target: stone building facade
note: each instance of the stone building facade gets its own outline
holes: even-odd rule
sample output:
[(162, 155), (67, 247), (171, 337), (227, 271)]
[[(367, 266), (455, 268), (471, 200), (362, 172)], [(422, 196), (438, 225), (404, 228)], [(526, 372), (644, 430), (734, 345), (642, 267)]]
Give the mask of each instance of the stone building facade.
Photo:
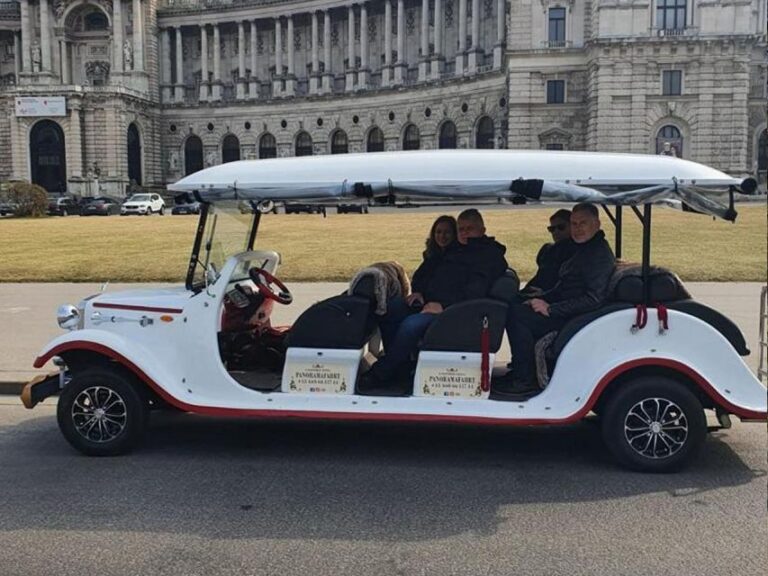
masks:
[(236, 159), (313, 154), (460, 147), (563, 149), (676, 154), (740, 175), (766, 169), (767, 0), (12, 0), (0, 0), (0, 147), (0, 179), (33, 179), (52, 191), (124, 194), (131, 181), (158, 188), (202, 167)]

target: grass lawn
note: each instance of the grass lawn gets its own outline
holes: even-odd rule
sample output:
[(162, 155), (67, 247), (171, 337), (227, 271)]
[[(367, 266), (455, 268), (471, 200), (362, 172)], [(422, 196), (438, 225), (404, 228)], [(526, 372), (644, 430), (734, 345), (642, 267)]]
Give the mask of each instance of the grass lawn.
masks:
[[(184, 278), (197, 217), (80, 217), (29, 219), (0, 218), (0, 240), (4, 254), (0, 260), (0, 279), (5, 282), (71, 281), (176, 282)], [(277, 250), (284, 256), (280, 276), (287, 281), (349, 280), (358, 268), (376, 261), (398, 259), (411, 273), (420, 262), (425, 237), (434, 218), (439, 212), (456, 213), (456, 209), (433, 212), (409, 212), (338, 215), (329, 213), (327, 218), (314, 215), (266, 215), (263, 220), (256, 246)], [(766, 281), (767, 243), (766, 209), (764, 205), (740, 205), (737, 223), (733, 224), (699, 215), (664, 209), (654, 210), (652, 262), (673, 269), (684, 279), (692, 281)], [(541, 244), (547, 240), (548, 215), (555, 210), (549, 209), (487, 210), (485, 214), (488, 232), (507, 246), (507, 260), (524, 279), (535, 273), (535, 256)], [(640, 224), (629, 210), (625, 210), (624, 259), (640, 261)], [(603, 226), (612, 241), (613, 225), (603, 215)]]

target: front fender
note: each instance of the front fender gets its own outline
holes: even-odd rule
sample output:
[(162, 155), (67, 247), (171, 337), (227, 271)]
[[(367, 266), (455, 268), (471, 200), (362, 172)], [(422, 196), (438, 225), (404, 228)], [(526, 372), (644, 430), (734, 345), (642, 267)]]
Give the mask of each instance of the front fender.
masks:
[(180, 392), (179, 387), (175, 383), (171, 373), (164, 366), (162, 359), (148, 347), (133, 341), (129, 341), (120, 335), (93, 329), (85, 329), (69, 332), (56, 338), (49, 343), (41, 352), (34, 362), (34, 368), (41, 368), (53, 357), (71, 351), (85, 351), (99, 354), (123, 365), (163, 396), (168, 395), (172, 398), (177, 398)]

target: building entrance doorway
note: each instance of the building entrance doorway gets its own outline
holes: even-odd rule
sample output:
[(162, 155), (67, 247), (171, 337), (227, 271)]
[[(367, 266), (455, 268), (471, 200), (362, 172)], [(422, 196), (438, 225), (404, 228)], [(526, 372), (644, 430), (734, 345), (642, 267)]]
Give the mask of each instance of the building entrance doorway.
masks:
[(138, 129), (135, 124), (131, 123), (128, 128), (127, 139), (128, 165), (128, 176), (129, 180), (138, 185), (142, 185), (142, 151), (140, 137)]
[(54, 193), (63, 193), (67, 192), (65, 144), (64, 133), (58, 124), (50, 120), (43, 120), (36, 123), (31, 130), (29, 143), (30, 149), (31, 172), (32, 182), (39, 185), (49, 192)]

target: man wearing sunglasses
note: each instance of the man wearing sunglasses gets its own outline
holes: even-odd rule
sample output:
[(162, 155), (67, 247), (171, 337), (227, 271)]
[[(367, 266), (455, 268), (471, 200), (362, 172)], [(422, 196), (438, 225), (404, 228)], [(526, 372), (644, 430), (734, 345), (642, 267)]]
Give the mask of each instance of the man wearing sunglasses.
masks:
[(534, 297), (550, 290), (557, 284), (559, 271), (562, 264), (571, 258), (575, 253), (576, 245), (571, 238), (570, 221), (572, 211), (565, 209), (560, 209), (549, 218), (550, 225), (546, 228), (553, 238), (553, 243), (544, 244), (539, 251), (536, 260), (538, 268), (536, 275), (532, 278), (521, 291), (522, 297)]
[(574, 206), (570, 219), (570, 233), (575, 246), (574, 255), (560, 266), (554, 287), (520, 304), (510, 306), (507, 317), (507, 331), (513, 356), (512, 369), (509, 373), (493, 382), (493, 391), (499, 394), (515, 396), (530, 396), (540, 391), (536, 381), (534, 352), (537, 339), (552, 331), (559, 331), (569, 319), (600, 307), (607, 297), (608, 284), (615, 267), (615, 258), (602, 230), (597, 207), (593, 204), (584, 203)]

